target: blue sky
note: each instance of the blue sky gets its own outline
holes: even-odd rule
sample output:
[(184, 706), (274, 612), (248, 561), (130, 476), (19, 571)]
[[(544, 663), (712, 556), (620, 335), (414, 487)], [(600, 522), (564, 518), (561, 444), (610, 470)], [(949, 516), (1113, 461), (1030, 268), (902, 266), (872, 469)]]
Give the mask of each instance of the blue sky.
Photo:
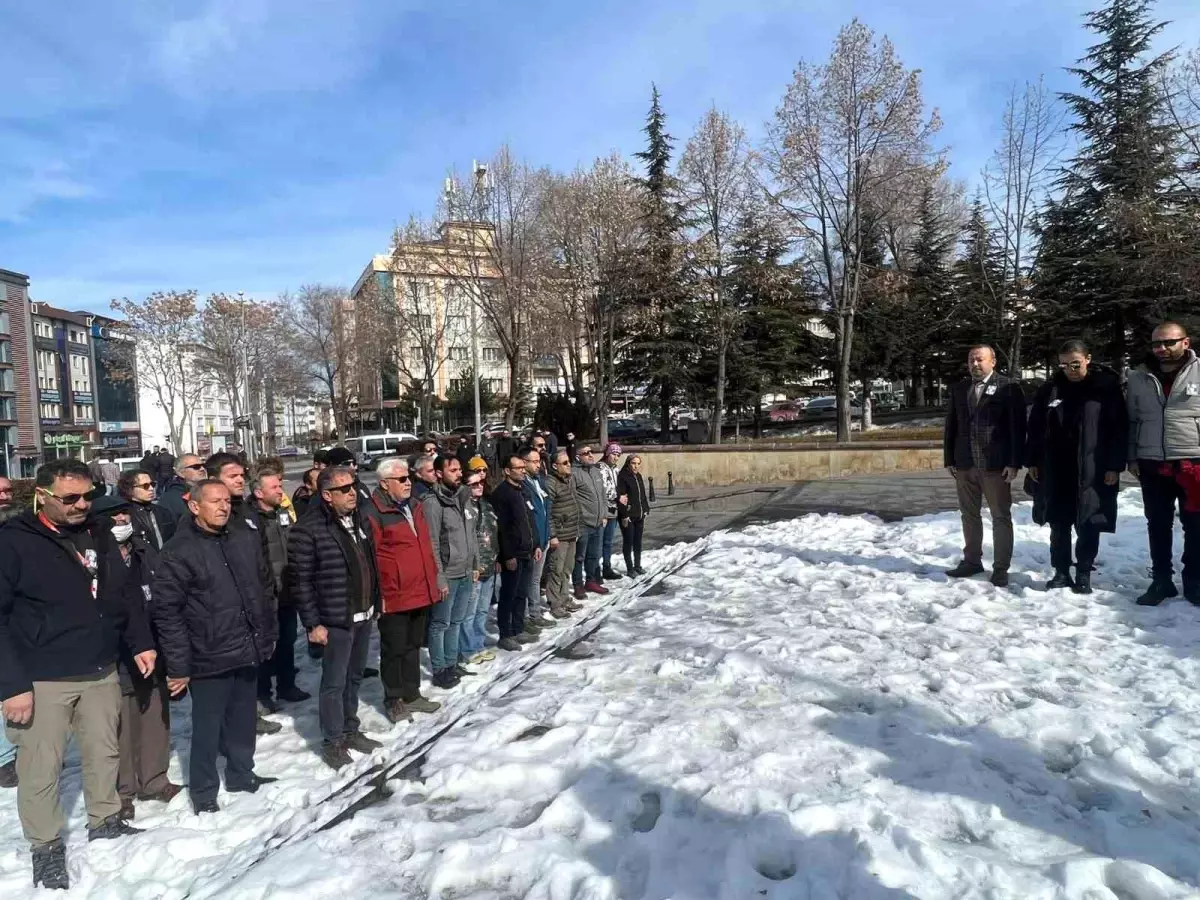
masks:
[[(1055, 89), (1073, 87), (1063, 70), (1089, 42), (1080, 17), (1096, 0), (674, 0), (595, 0), (591, 2), (423, 0), (125, 0), (119, 2), (7, 0), (0, 8), (0, 265), (31, 275), (33, 297), (62, 307), (106, 310), (111, 297), (187, 288), (269, 296), (314, 281), (351, 285), (372, 254), (385, 249), (393, 226), (413, 213), (430, 214), (446, 170), (489, 155), (504, 141), (531, 162), (567, 169), (615, 149), (628, 154), (640, 148), (651, 82), (657, 82), (679, 147), (711, 103), (736, 116), (754, 137), (761, 134), (800, 59), (824, 60), (838, 28), (855, 15), (893, 39), (905, 64), (924, 69), (926, 101), (940, 108), (954, 176), (973, 182), (995, 143), (1002, 103), (1011, 83), (1044, 74)], [(1200, 39), (1200, 2), (1160, 0), (1160, 16), (1175, 21), (1163, 44), (1195, 46)]]

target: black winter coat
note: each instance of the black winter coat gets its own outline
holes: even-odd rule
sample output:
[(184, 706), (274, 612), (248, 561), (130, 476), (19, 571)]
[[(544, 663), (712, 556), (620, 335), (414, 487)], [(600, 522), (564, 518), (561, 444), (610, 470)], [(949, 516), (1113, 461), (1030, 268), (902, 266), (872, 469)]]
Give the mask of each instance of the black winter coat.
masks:
[(975, 410), (970, 409), (968, 394), (973, 382), (969, 377), (952, 385), (944, 432), (944, 466), (967, 469), (976, 467), (972, 447), (977, 444), (982, 453), (985, 469), (992, 470), (1021, 466), (1025, 453), (1026, 407), (1024, 394), (1019, 383), (994, 371)]
[(185, 520), (159, 556), (152, 589), (154, 618), (169, 677), (202, 677), (218, 675), (244, 666), (254, 666), (271, 657), (279, 633), (272, 579), (258, 538), (249, 528), (227, 529), (216, 535), (199, 529), (192, 520)]
[(490, 499), (497, 517), (499, 544), (498, 559), (502, 564), (512, 559), (531, 559), (535, 548), (538, 544), (536, 537), (536, 528), (532, 510), (522, 491), (505, 480), (491, 493)]
[[(307, 513), (288, 532), (289, 584), (291, 599), (305, 628), (310, 629), (318, 626), (349, 627), (352, 621), (350, 556), (354, 551), (348, 544), (349, 539), (328, 504), (314, 498)], [(380, 608), (378, 564), (371, 530), (356, 510), (354, 518), (356, 527), (364, 541), (365, 556), (371, 571), (372, 603), (378, 612)]]
[(145, 504), (129, 502), (131, 520), (136, 534), (140, 534), (156, 553), (161, 550), (174, 534), (177, 526), (177, 520), (169, 511), (156, 504)]
[(623, 467), (618, 474), (617, 496), (628, 496), (628, 501), (626, 505), (619, 505), (620, 519), (640, 520), (645, 518), (649, 512), (649, 501), (644, 482), (643, 476), (639, 473), (634, 473), (629, 467)]
[(1030, 416), (1025, 465), (1039, 470), (1039, 481), (1026, 480), (1034, 498), (1033, 519), (1038, 524), (1091, 525), (1106, 533), (1116, 531), (1118, 485), (1104, 485), (1105, 472), (1121, 472), (1126, 466), (1128, 427), (1126, 407), (1118, 374), (1106, 367), (1092, 364), (1084, 381), (1074, 385), (1060, 372), (1038, 390)]
[(137, 654), (155, 648), (143, 610), (144, 594), (137, 579), (124, 564), (118, 544), (111, 534), (111, 519), (98, 520), (88, 526), (95, 543), (98, 587), (95, 599), (91, 591), (92, 577), (67, 539), (46, 527), (32, 512), (26, 511), (0, 528), (0, 700), (32, 690), (32, 681), (94, 675), (117, 663), (121, 639)]
[(158, 506), (167, 511), (177, 524), (191, 516), (185, 498), (190, 492), (190, 485), (177, 475), (172, 480), (168, 482), (159, 495), (157, 502)]

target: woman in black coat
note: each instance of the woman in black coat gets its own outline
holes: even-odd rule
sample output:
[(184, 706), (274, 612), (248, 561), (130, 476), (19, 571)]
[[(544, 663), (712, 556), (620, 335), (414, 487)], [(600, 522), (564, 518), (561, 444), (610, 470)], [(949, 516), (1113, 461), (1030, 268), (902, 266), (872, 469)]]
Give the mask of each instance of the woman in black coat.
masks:
[(620, 525), (622, 536), (622, 547), (627, 573), (630, 577), (645, 574), (641, 566), (641, 558), (644, 521), (649, 511), (649, 501), (646, 492), (643, 477), (640, 473), (641, 459), (638, 455), (629, 455), (618, 474), (617, 486), (618, 502), (620, 506)]
[[(1115, 531), (1120, 472), (1125, 468), (1128, 426), (1126, 408), (1119, 378), (1112, 369), (1092, 363), (1087, 346), (1081, 341), (1069, 341), (1059, 350), (1059, 371), (1036, 394), (1028, 425), (1026, 462), (1034, 499), (1034, 522), (1051, 525), (1051, 561), (1055, 572), (1046, 589), (1072, 587), (1077, 593), (1091, 593), (1090, 576), (1099, 547), (1100, 533)], [(1076, 577), (1071, 579), (1071, 527), (1076, 530)]]

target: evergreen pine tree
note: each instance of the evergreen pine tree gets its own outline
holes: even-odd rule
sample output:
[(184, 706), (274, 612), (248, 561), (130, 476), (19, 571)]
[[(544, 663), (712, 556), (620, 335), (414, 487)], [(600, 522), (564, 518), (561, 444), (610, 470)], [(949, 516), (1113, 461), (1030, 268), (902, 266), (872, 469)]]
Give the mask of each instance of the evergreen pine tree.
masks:
[(938, 375), (948, 380), (961, 373), (970, 348), (975, 345), (995, 342), (1004, 331), (1004, 324), (995, 313), (1001, 306), (998, 295), (1005, 290), (1002, 259), (995, 236), (990, 228), (983, 199), (978, 194), (972, 203), (970, 215), (961, 236), (962, 253), (953, 266), (951, 277), (957, 312), (943, 334), (943, 357)]
[(1174, 255), (1169, 245), (1178, 242), (1176, 222), (1180, 209), (1174, 186), (1178, 163), (1173, 130), (1166, 120), (1161, 80), (1171, 55), (1150, 56), (1152, 42), (1165, 25), (1151, 18), (1153, 0), (1110, 0), (1104, 8), (1088, 15), (1086, 27), (1102, 37), (1071, 72), (1079, 78), (1084, 91), (1063, 96), (1075, 119), (1071, 127), (1078, 137), (1080, 148), (1061, 179), (1061, 199), (1049, 205), (1043, 217), (1041, 258), (1037, 276), (1038, 297), (1054, 302), (1064, 313), (1060, 323), (1092, 338), (1110, 360), (1122, 361), (1132, 347), (1144, 346), (1156, 321), (1180, 305), (1183, 289), (1165, 261)]
[(690, 303), (686, 278), (683, 233), (683, 210), (670, 168), (672, 139), (666, 130), (658, 89), (654, 87), (646, 126), (647, 148), (635, 154), (645, 165), (645, 177), (638, 180), (640, 189), (642, 243), (631, 257), (622, 291), (618, 339), (624, 350), (620, 371), (626, 383), (645, 385), (659, 412), (663, 434), (669, 430), (671, 406), (690, 378), (695, 357), (694, 331), (689, 326)]
[(948, 264), (955, 241), (953, 232), (947, 228), (940, 211), (932, 183), (924, 187), (918, 210), (918, 233), (910, 250), (907, 295), (908, 312), (900, 321), (904, 324), (904, 372), (912, 386), (916, 405), (925, 406), (925, 387), (932, 382), (934, 373), (943, 374), (948, 365), (961, 365), (961, 360), (951, 360), (952, 349), (946, 346), (946, 337), (951, 331), (956, 312), (952, 288), (952, 277)]

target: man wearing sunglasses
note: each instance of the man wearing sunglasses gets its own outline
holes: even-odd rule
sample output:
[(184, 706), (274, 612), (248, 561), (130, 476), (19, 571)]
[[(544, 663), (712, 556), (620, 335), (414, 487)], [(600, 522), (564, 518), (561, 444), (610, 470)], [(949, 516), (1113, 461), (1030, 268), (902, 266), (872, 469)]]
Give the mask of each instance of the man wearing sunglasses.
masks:
[(580, 532), (577, 543), (573, 575), (574, 595), (577, 600), (585, 599), (587, 593), (606, 594), (610, 592), (602, 583), (601, 560), (603, 535), (606, 524), (607, 501), (604, 481), (595, 452), (590, 444), (583, 444), (580, 450), (573, 478), (581, 510)]
[(1200, 365), (1184, 327), (1170, 321), (1157, 327), (1152, 335), (1150, 356), (1128, 375), (1126, 399), (1129, 416), (1129, 471), (1140, 480), (1152, 563), (1152, 584), (1137, 600), (1138, 605), (1153, 606), (1179, 594), (1174, 581), (1173, 536), (1176, 507), (1184, 530), (1183, 569), (1182, 573), (1184, 597), (1200, 606)]
[(34, 882), (49, 888), (69, 887), (62, 833), (64, 819), (57, 794), (63, 759), (71, 734), (75, 734), (83, 764), (83, 793), (88, 816), (89, 840), (113, 838), (138, 833), (121, 819), (117, 781), (119, 762), (118, 726), (122, 696), (116, 666), (123, 637), (140, 672), (147, 677), (155, 668), (156, 652), (143, 609), (143, 588), (125, 565), (110, 523), (90, 519), (91, 502), (98, 497), (87, 466), (78, 460), (61, 459), (40, 466), (35, 478), (37, 511), (27, 511), (0, 528), (0, 701), (9, 740), (17, 746), (18, 814), (32, 849)]
[[(177, 523), (191, 516), (187, 505), (188, 495), (193, 485), (205, 479), (207, 475), (203, 461), (199, 456), (192, 454), (185, 454), (178, 459), (174, 470), (175, 474), (159, 493), (158, 505), (169, 512)], [(140, 471), (147, 471), (144, 464)], [(148, 473), (153, 478), (153, 473)]]

